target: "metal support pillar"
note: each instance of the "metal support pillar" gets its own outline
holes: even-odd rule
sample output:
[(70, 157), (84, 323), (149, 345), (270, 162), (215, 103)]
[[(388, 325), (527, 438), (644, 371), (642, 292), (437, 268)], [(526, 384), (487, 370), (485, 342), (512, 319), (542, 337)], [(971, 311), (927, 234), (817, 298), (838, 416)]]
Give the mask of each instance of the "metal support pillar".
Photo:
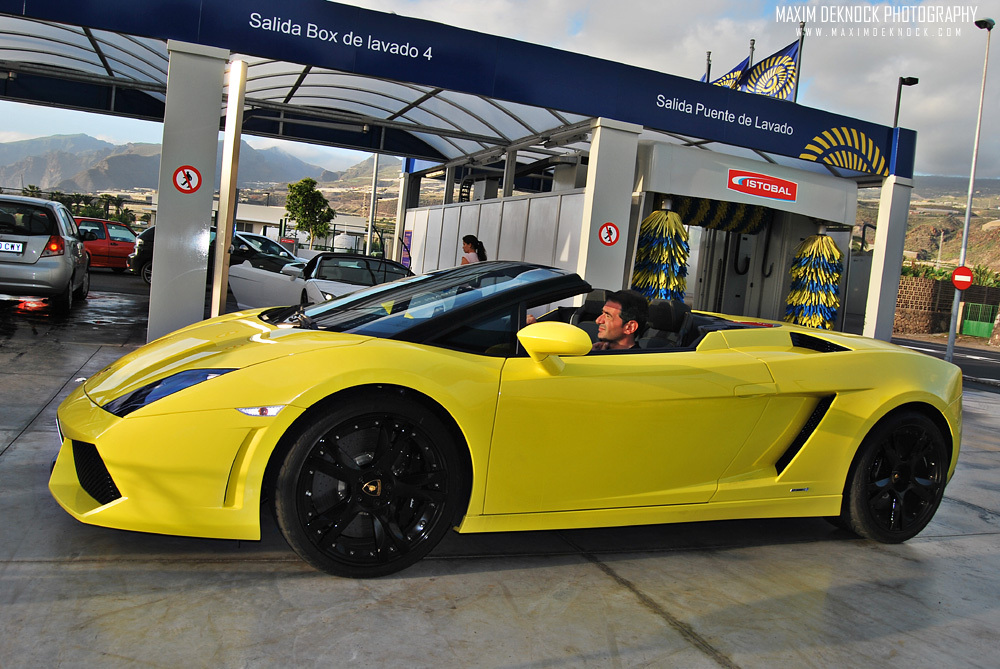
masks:
[(172, 331), (203, 319), (204, 315), (210, 227), (215, 186), (215, 170), (224, 74), (229, 55), (227, 50), (169, 40), (168, 45), (169, 62), (158, 189), (156, 242), (154, 249), (147, 341), (151, 341)]
[(616, 290), (625, 287), (631, 268), (625, 268), (625, 261), (628, 254), (627, 244), (638, 148), (638, 137), (642, 130), (641, 126), (600, 117), (592, 123), (592, 139), (584, 202), (578, 273), (595, 287)]
[(392, 255), (392, 260), (400, 262), (403, 248), (401, 240), (403, 236), (406, 210), (419, 206), (420, 182), (420, 177), (416, 177), (409, 173), (405, 172), (400, 174), (395, 231)]
[(904, 246), (909, 204), (913, 185), (913, 180), (889, 175), (882, 184), (868, 292), (863, 335), (889, 342), (892, 335)]
[(513, 195), (515, 178), (517, 165), (517, 150), (511, 150), (506, 153), (503, 178), (502, 197), (509, 197)]
[(217, 316), (224, 313), (228, 289), (229, 260), (237, 205), (237, 181), (247, 69), (247, 63), (243, 61), (235, 61), (229, 66), (227, 111), (223, 147), (219, 210), (217, 231), (214, 257), (219, 260), (214, 264), (211, 316)]

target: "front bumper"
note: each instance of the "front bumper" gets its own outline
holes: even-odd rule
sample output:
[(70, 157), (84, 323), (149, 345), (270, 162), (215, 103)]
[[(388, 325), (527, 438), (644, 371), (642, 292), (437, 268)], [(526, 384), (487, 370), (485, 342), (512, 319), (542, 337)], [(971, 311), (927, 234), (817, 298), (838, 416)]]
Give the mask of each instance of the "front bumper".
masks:
[(58, 420), (63, 440), (48, 483), (51, 494), (68, 513), (85, 523), (120, 529), (186, 536), (237, 539), (259, 539), (260, 484), (267, 458), (278, 438), (299, 413), (294, 407), (287, 407), (277, 418), (246, 416), (232, 408), (143, 417), (134, 415), (121, 419), (105, 411), (91, 401), (80, 386), (59, 407)]

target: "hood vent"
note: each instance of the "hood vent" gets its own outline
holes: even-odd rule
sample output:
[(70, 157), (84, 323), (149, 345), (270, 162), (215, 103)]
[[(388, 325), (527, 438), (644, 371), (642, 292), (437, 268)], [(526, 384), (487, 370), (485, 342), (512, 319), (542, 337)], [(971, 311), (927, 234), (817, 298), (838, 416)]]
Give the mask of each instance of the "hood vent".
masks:
[(851, 349), (818, 337), (799, 332), (793, 332), (789, 334), (793, 346), (813, 350), (822, 353), (845, 352)]

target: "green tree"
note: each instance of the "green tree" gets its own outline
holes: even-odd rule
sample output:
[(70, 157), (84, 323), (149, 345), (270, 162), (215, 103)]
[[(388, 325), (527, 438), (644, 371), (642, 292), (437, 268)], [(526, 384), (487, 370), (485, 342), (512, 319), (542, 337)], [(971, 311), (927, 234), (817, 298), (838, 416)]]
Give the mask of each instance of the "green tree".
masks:
[(134, 211), (127, 207), (123, 207), (121, 211), (116, 214), (115, 220), (116, 220), (127, 225), (133, 224), (136, 220), (136, 216)]
[(101, 194), (98, 199), (103, 210), (103, 218), (108, 219), (110, 215), (110, 209), (117, 199), (114, 195), (108, 194)]
[(72, 193), (70, 197), (73, 207), (74, 213), (79, 214), (82, 206), (92, 203), (93, 197), (82, 193)]
[(288, 193), (285, 207), (288, 214), (288, 218), (296, 222), (296, 230), (306, 232), (309, 236), (309, 247), (312, 248), (315, 237), (326, 237), (330, 231), (330, 222), (336, 218), (336, 212), (331, 208), (323, 195), (316, 188), (316, 180), (309, 178), (305, 178), (296, 183), (288, 185)]
[(29, 185), (23, 188), (21, 192), (22, 196), (42, 198), (43, 194), (42, 190), (36, 185)]

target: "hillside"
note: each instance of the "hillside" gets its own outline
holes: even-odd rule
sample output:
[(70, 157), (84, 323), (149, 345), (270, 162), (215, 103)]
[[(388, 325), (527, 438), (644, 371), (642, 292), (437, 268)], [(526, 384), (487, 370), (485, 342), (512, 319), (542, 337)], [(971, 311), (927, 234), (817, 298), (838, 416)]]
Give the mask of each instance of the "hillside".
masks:
[[(48, 137), (0, 144), (0, 188), (19, 189), (30, 184), (45, 190), (92, 193), (111, 190), (154, 189), (157, 185), (159, 167), (160, 145), (139, 143), (115, 145), (83, 135)], [(255, 150), (244, 141), (241, 146), (238, 182), (240, 188), (262, 183), (288, 184), (309, 176), (318, 179), (325, 174), (330, 174), (318, 166), (307, 163), (278, 148)], [(221, 172), (221, 141), (216, 168), (217, 177)]]
[[(945, 267), (959, 264), (968, 190), (968, 178), (924, 176), (917, 175), (911, 199), (904, 252), (905, 259), (937, 263), (938, 258)], [(971, 211), (966, 263), (971, 266), (982, 265), (1000, 272), (1000, 179), (977, 179)], [(858, 209), (856, 236), (860, 241), (862, 223), (873, 225), (877, 219), (878, 201), (869, 198), (877, 197), (877, 191), (863, 193)], [(866, 236), (869, 244), (873, 243), (874, 233), (868, 228)]]

